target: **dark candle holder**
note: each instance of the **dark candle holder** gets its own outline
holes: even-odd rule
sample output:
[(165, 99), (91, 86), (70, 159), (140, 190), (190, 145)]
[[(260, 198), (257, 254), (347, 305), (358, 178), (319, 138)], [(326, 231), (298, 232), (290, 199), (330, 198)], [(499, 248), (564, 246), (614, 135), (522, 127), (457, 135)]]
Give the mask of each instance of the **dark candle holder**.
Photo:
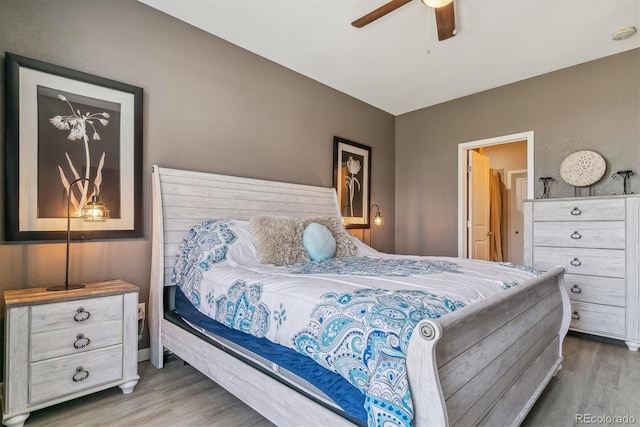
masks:
[(556, 180), (552, 177), (542, 177), (538, 179), (543, 183), (543, 192), (541, 197), (542, 199), (549, 198), (550, 181)]
[[(617, 171), (614, 175), (613, 173), (612, 178), (616, 179), (621, 178), (623, 179), (623, 195), (634, 194), (633, 192), (629, 192), (629, 180), (632, 175), (633, 177), (633, 171), (631, 170), (623, 170), (621, 171)], [(616, 195), (616, 192), (612, 194)]]

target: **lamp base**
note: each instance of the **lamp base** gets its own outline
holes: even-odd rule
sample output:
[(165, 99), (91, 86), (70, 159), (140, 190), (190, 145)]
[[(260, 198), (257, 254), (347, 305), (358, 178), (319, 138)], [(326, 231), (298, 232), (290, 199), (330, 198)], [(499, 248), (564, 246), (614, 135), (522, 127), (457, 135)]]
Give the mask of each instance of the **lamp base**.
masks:
[(86, 286), (83, 284), (70, 284), (66, 285), (58, 285), (50, 287), (47, 288), (47, 291), (62, 291), (78, 289), (84, 288)]

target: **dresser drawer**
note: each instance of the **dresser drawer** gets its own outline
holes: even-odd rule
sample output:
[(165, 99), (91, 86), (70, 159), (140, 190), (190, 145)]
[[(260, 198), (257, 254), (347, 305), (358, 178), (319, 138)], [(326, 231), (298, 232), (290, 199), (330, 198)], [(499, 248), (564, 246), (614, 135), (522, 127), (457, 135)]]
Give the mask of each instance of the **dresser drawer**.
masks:
[[(92, 351), (72, 356), (57, 358), (40, 362), (32, 363), (30, 367), (30, 391), (29, 402), (33, 404), (71, 394), (103, 384), (116, 381), (122, 378), (122, 345)], [(86, 371), (87, 377), (82, 380)]]
[(625, 278), (625, 260), (626, 256), (624, 250), (604, 249), (566, 248), (545, 247), (535, 246), (533, 252), (533, 267), (538, 270), (547, 271), (558, 265), (563, 265), (567, 267), (567, 274), (576, 274)]
[(120, 319), (122, 318), (123, 306), (123, 300), (121, 295), (104, 297), (39, 305), (35, 305), (31, 307), (31, 333), (37, 333), (61, 329), (72, 328), (79, 325), (88, 325)]
[(626, 233), (624, 221), (564, 221), (560, 222), (535, 222), (533, 228), (534, 246), (541, 246), (566, 247), (583, 248), (594, 248), (625, 249), (625, 241)]
[(560, 201), (555, 200), (551, 202), (542, 201), (533, 205), (533, 221), (577, 221), (618, 220), (623, 221), (626, 219), (625, 208), (625, 200), (621, 198), (619, 199), (601, 200), (597, 199), (593, 200), (585, 200), (583, 199)]
[(31, 335), (30, 344), (30, 361), (34, 362), (54, 357), (76, 354), (114, 345), (122, 343), (122, 319), (116, 319), (116, 320), (86, 325), (80, 324), (67, 329), (62, 329), (33, 334)]
[(591, 332), (622, 336), (625, 336), (625, 309), (620, 307), (615, 307), (603, 305), (579, 302), (572, 302), (572, 313), (571, 328), (577, 330), (591, 333)]
[(625, 279), (605, 277), (566, 274), (564, 280), (571, 301), (588, 302), (621, 307), (625, 307), (626, 291), (626, 284)]

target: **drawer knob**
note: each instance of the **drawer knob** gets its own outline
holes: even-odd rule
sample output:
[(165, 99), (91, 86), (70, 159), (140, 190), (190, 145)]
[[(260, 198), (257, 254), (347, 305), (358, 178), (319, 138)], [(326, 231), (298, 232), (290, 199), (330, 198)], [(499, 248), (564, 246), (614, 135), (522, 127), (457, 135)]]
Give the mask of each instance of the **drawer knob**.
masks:
[(76, 338), (77, 338), (73, 345), (75, 349), (79, 349), (87, 347), (91, 342), (89, 338), (84, 336), (83, 334), (78, 334)]
[(577, 257), (575, 258), (574, 259), (570, 261), (570, 263), (572, 266), (576, 266), (576, 267), (581, 265), (581, 262)]
[(571, 235), (570, 237), (573, 239), (581, 239), (582, 236), (581, 235), (578, 231), (574, 231)]
[(91, 316), (90, 312), (86, 311), (83, 307), (79, 307), (76, 313), (73, 318), (75, 322), (79, 322), (77, 323), (83, 322), (89, 319)]
[(577, 216), (581, 214), (582, 213), (580, 209), (578, 207), (574, 207), (571, 211), (571, 215)]
[(580, 294), (582, 291), (580, 287), (576, 284), (575, 284), (571, 287), (570, 291), (575, 294)]
[(82, 366), (80, 366), (76, 368), (76, 373), (72, 376), (72, 380), (75, 382), (81, 382), (88, 378), (89, 376), (89, 372), (85, 370)]
[(579, 320), (580, 319), (580, 315), (579, 315), (578, 311), (573, 311), (572, 314), (572, 319), (577, 320)]

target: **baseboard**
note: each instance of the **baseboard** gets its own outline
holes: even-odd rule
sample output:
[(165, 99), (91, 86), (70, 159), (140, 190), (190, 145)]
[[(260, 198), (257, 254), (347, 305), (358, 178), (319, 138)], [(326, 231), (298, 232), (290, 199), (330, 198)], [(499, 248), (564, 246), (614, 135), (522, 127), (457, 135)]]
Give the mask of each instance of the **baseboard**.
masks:
[(138, 350), (138, 362), (141, 362), (150, 360), (150, 348), (144, 348)]
[(582, 332), (577, 331), (569, 330), (567, 334), (573, 336), (584, 339), (594, 341), (605, 343), (622, 347), (627, 347), (623, 339), (617, 339), (608, 337), (600, 336)]

